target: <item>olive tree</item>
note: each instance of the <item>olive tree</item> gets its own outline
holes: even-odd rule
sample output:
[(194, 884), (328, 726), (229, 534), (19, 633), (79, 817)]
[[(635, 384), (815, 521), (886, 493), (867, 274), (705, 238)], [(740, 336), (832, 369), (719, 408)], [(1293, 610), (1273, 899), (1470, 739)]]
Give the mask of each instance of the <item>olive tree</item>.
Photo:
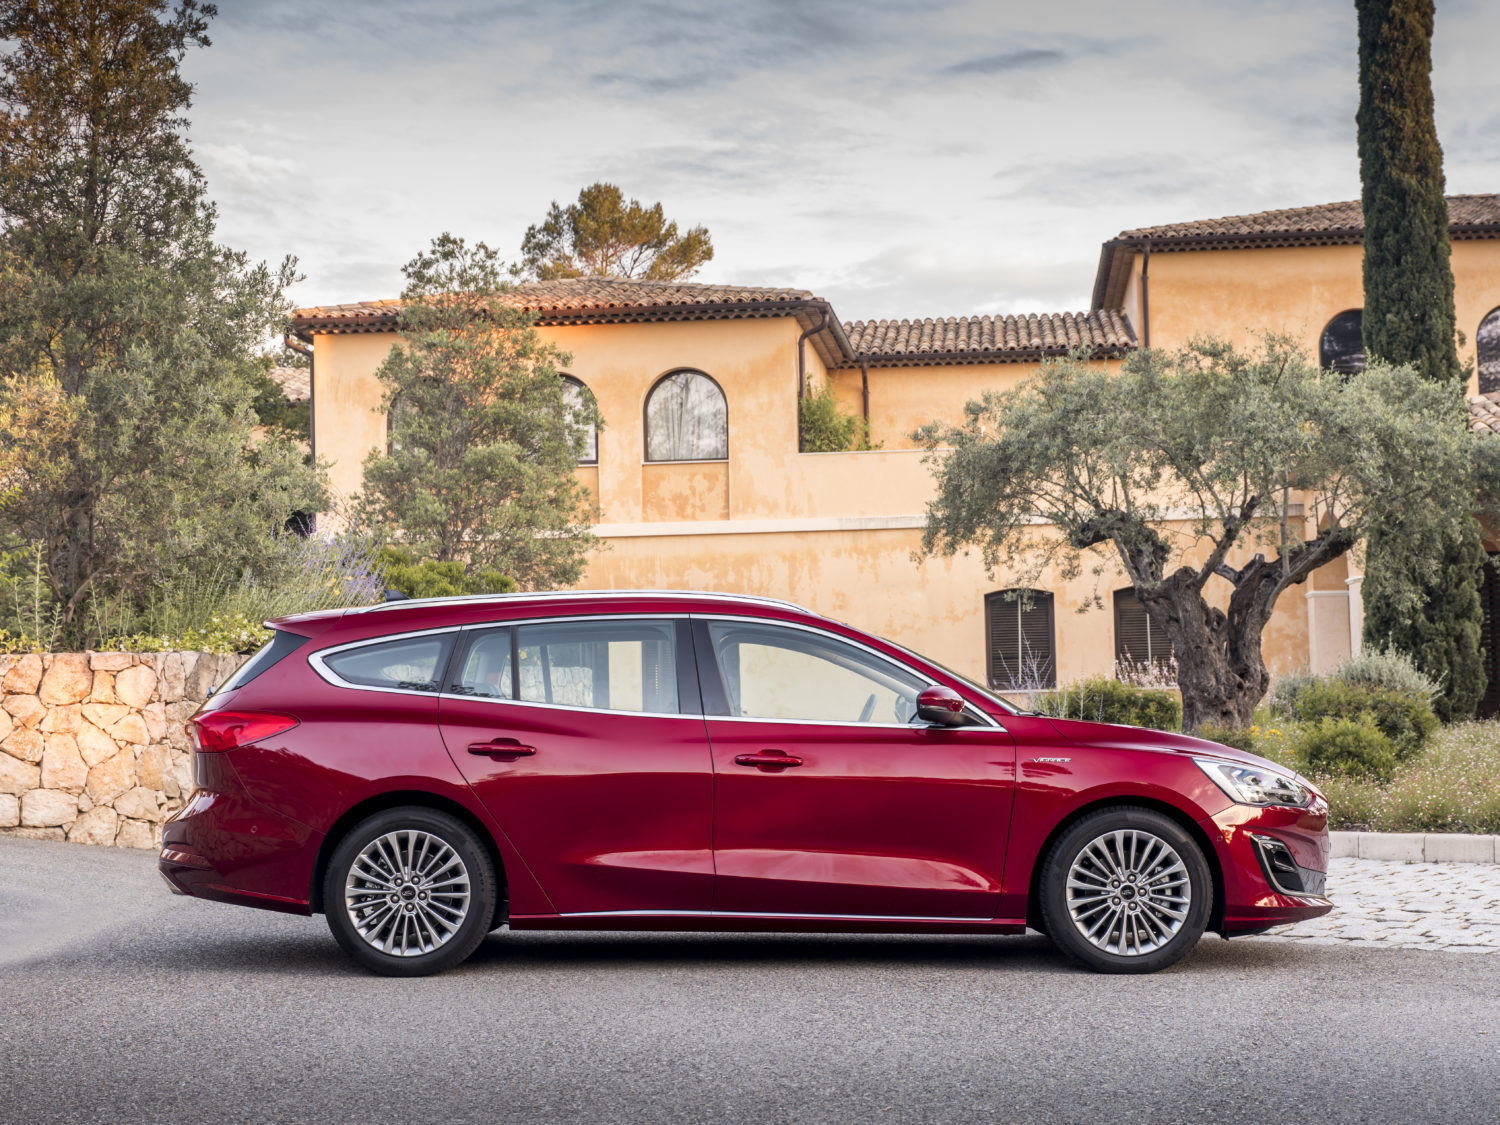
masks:
[[(1035, 585), (1049, 568), (1068, 579), (1121, 567), (1154, 623), (1166, 632), (1177, 655), (1186, 730), (1209, 724), (1245, 727), (1269, 685), (1261, 637), (1280, 596), (1321, 567), (1356, 548), (1371, 522), (1396, 516), (1413, 537), (1436, 536), (1472, 515), (1478, 467), (1477, 444), (1454, 405), (1458, 389), (1427, 381), (1410, 368), (1376, 364), (1352, 381), (1315, 369), (1285, 340), (1270, 338), (1251, 355), (1218, 341), (1197, 341), (1174, 354), (1138, 351), (1114, 374), (1080, 354), (1046, 364), (1037, 376), (1009, 392), (990, 392), (968, 405), (961, 425), (933, 423), (918, 432), (936, 474), (937, 493), (928, 510), (922, 550), (946, 555), (977, 546), (990, 572), (1002, 566), (1023, 585)], [(1416, 589), (1392, 589), (1400, 611), (1419, 612)]]

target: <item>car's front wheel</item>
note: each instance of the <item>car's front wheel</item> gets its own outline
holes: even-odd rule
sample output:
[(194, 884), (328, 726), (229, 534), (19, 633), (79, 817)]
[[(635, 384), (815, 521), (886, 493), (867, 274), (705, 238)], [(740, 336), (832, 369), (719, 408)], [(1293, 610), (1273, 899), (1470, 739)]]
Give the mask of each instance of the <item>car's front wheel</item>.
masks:
[(440, 972), (465, 960), (487, 935), (496, 909), (496, 880), (491, 860), (475, 834), (457, 818), (435, 809), (408, 807), (383, 811), (356, 825), (336, 846), (325, 874), (323, 900), (329, 927), (343, 949), (366, 968), (386, 976), (419, 976)]
[(1050, 938), (1069, 956), (1092, 970), (1114, 973), (1147, 973), (1173, 965), (1195, 946), (1205, 929), (1213, 899), (1212, 875), (1199, 845), (1179, 824), (1161, 813), (1139, 807), (1114, 807), (1085, 816), (1058, 838), (1045, 857), (1040, 886), (1042, 915)]

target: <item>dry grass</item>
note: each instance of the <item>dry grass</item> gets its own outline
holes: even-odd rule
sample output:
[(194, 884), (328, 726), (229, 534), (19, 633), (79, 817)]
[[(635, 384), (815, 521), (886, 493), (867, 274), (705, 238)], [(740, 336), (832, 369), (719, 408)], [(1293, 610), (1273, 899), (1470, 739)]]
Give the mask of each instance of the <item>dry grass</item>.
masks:
[[(1330, 801), (1330, 827), (1337, 830), (1464, 832), (1500, 835), (1500, 722), (1469, 722), (1440, 729), (1417, 758), (1398, 767), (1388, 783), (1337, 776), (1310, 776)], [(1262, 727), (1254, 750), (1263, 756), (1302, 769), (1291, 749), (1296, 737), (1293, 729), (1271, 732)]]

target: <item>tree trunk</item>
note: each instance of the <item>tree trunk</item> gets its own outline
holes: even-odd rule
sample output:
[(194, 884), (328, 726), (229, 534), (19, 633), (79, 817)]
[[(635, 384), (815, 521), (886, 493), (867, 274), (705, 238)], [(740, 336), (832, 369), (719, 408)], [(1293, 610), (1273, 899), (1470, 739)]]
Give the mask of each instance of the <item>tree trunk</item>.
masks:
[[(1252, 724), (1253, 711), (1268, 690), (1270, 678), (1261, 653), (1261, 625), (1246, 619), (1244, 611), (1257, 609), (1253, 599), (1242, 608), (1231, 604), (1231, 616), (1205, 603), (1191, 571), (1180, 571), (1164, 580), (1155, 591), (1142, 595), (1142, 603), (1172, 640), (1178, 668), (1178, 684), (1183, 701), (1183, 730), (1190, 732), (1206, 725), (1244, 729)], [(1261, 612), (1268, 618), (1269, 608)]]

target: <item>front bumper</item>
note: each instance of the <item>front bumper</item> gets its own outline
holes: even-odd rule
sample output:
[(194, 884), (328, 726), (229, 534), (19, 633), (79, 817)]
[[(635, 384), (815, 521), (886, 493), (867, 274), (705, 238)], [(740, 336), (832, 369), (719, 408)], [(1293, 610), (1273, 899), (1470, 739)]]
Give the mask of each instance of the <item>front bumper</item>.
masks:
[(1327, 895), (1326, 875), (1330, 851), (1326, 805), (1320, 798), (1308, 809), (1262, 808), (1234, 805), (1202, 824), (1214, 840), (1224, 874), (1223, 934), (1230, 936), (1320, 917), (1334, 909)]

